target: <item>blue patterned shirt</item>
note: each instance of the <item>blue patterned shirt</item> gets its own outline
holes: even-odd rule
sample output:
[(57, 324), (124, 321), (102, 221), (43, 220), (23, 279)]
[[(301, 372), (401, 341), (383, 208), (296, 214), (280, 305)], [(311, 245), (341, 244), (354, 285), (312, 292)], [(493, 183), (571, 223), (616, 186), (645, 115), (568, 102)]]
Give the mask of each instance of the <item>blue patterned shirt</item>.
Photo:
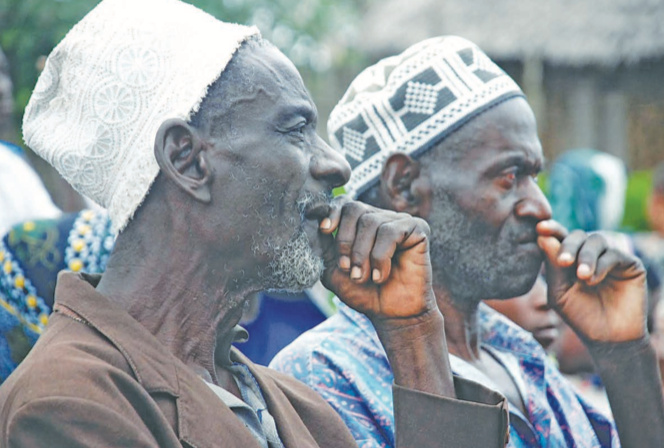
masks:
[[(366, 317), (341, 304), (338, 313), (323, 323), (304, 334), (275, 357), (270, 367), (289, 374), (304, 382), (323, 396), (342, 417), (361, 447), (394, 447), (394, 425), (391, 388), (393, 377), (386, 355), (371, 323)], [(520, 391), (524, 401), (527, 415), (523, 415), (515, 406), (510, 406), (510, 447), (619, 447), (620, 443), (613, 422), (587, 404), (553, 365), (542, 348), (530, 334), (482, 303), (479, 313), (482, 348), (490, 352), (509, 372)], [(494, 382), (470, 364), (454, 356), (450, 356), (453, 373), (497, 390)]]

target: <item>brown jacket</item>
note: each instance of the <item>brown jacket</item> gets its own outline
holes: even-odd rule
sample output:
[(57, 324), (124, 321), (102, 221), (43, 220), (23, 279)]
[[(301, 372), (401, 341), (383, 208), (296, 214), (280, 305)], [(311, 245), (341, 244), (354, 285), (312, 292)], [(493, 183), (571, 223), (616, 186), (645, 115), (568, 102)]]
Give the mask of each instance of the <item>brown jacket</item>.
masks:
[[(238, 447), (245, 448), (259, 445), (243, 424), (197, 375), (169, 352), (145, 328), (101, 294), (79, 274), (60, 274), (56, 293), (57, 304), (73, 311), (79, 318), (55, 312), (47, 329), (25, 360), (0, 388), (0, 446), (9, 448), (22, 447)], [(506, 406), (503, 397), (473, 383), (457, 381), (457, 392), (472, 401), (452, 400), (395, 387), (394, 392), (399, 446), (493, 447), (502, 445), (507, 429)], [(247, 365), (259, 383), (270, 412), (275, 419), (280, 437), (285, 447), (351, 447), (356, 445), (341, 419), (325, 401), (305, 385), (289, 377), (252, 363), (235, 349), (232, 356), (238, 361)]]

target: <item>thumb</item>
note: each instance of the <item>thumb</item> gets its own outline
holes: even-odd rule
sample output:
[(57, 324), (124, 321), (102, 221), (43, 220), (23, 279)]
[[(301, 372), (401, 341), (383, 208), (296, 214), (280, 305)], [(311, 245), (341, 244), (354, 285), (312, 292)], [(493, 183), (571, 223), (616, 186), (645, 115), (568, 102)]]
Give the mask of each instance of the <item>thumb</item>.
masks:
[(538, 246), (541, 248), (544, 253), (546, 258), (547, 264), (556, 264), (556, 258), (559, 252), (561, 245), (560, 241), (556, 238), (552, 236), (539, 236), (537, 239)]
[(550, 236), (540, 236), (537, 240), (538, 245), (542, 250), (545, 256), (545, 260), (546, 280), (548, 288), (548, 304), (556, 310), (559, 298), (572, 286), (573, 282), (569, 275), (573, 276), (574, 268), (567, 267), (567, 268), (559, 266), (557, 258), (561, 247), (561, 243), (557, 238)]

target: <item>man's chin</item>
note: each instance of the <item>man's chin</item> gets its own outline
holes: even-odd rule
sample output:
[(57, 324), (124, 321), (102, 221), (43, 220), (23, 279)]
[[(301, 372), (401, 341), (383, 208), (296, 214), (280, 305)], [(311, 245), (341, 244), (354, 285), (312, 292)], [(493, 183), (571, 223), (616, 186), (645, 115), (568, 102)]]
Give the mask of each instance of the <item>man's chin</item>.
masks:
[(313, 220), (307, 220), (300, 230), (306, 234), (312, 252), (315, 256), (323, 258), (327, 250), (332, 247), (334, 240), (332, 235), (322, 233), (319, 229), (318, 221)]
[(540, 271), (540, 264), (534, 269), (525, 269), (520, 271), (516, 271), (511, 275), (504, 276), (505, 283), (499, 294), (497, 294), (495, 298), (500, 299), (508, 299), (521, 296), (529, 292), (534, 286)]
[(306, 231), (300, 231), (284, 246), (276, 251), (272, 260), (263, 276), (263, 289), (292, 292), (299, 292), (314, 285), (319, 280), (324, 268), (323, 257), (317, 254), (312, 246)]

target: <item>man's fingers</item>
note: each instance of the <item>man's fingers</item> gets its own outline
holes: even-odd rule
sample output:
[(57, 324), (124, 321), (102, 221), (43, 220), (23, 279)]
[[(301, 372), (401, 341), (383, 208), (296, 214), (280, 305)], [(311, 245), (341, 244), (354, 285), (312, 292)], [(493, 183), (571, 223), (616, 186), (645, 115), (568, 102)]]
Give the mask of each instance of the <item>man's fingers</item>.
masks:
[(426, 240), (431, 232), (427, 223), (421, 219), (413, 217), (407, 214), (382, 210), (360, 203), (351, 201), (343, 204), (339, 211), (335, 208), (330, 217), (331, 226), (338, 221), (336, 239), (336, 243), (338, 259), (336, 263), (340, 270), (346, 272), (354, 282), (361, 283), (371, 280), (377, 283), (382, 283), (388, 279), (391, 273), (392, 259), (398, 250), (407, 250)]
[[(374, 247), (371, 254), (372, 274), (372, 280), (376, 283), (382, 283), (388, 279), (390, 275), (394, 256), (397, 250), (409, 250), (427, 240), (430, 231), (427, 223), (419, 218), (412, 218), (410, 215), (402, 214), (395, 216), (400, 219), (384, 223), (379, 227)], [(424, 245), (421, 250), (424, 254), (428, 249), (428, 245)]]
[(344, 195), (338, 196), (333, 199), (330, 205), (330, 211), (329, 215), (321, 220), (319, 227), (321, 232), (327, 234), (331, 234), (337, 229), (340, 222), (341, 221), (342, 209), (345, 204), (351, 201), (350, 197)]
[(366, 282), (372, 275), (372, 264), (370, 258), (371, 253), (377, 238), (377, 233), (380, 226), (384, 223), (385, 219), (380, 213), (365, 213), (358, 218), (357, 229), (351, 251), (351, 271), (350, 276), (352, 280), (362, 283)]
[(600, 234), (591, 234), (583, 243), (578, 251), (577, 260), (577, 266), (576, 271), (577, 277), (581, 280), (587, 281), (591, 279), (595, 273), (598, 260), (607, 250), (607, 242)]
[(545, 220), (540, 222), (536, 225), (536, 229), (539, 236), (546, 237), (553, 237), (560, 241), (564, 240), (568, 236), (569, 232), (563, 225), (558, 222), (554, 220)]
[(398, 245), (399, 236), (403, 233), (393, 221), (380, 226), (374, 247), (371, 253), (372, 276), (372, 280), (378, 284), (382, 283), (389, 278), (391, 272), (392, 260)]
[(347, 271), (351, 271), (352, 263), (351, 259), (353, 244), (356, 238), (357, 224), (361, 216), (367, 212), (366, 207), (357, 202), (350, 202), (343, 205), (341, 211), (341, 216), (336, 237), (337, 250), (339, 257), (338, 264), (340, 269)]
[(542, 249), (546, 257), (548, 262), (554, 264), (558, 255), (561, 245), (560, 241), (556, 238), (552, 236), (539, 236), (537, 239), (538, 246)]
[(569, 236), (562, 241), (557, 258), (557, 265), (561, 267), (568, 267), (572, 265), (576, 262), (578, 252), (586, 240), (586, 233), (580, 230), (577, 230), (572, 232)]
[(589, 285), (594, 286), (599, 284), (608, 276), (619, 279), (631, 279), (643, 274), (644, 270), (642, 263), (639, 259), (635, 257), (618, 250), (610, 248), (601, 255), (597, 262), (595, 272), (588, 282)]

